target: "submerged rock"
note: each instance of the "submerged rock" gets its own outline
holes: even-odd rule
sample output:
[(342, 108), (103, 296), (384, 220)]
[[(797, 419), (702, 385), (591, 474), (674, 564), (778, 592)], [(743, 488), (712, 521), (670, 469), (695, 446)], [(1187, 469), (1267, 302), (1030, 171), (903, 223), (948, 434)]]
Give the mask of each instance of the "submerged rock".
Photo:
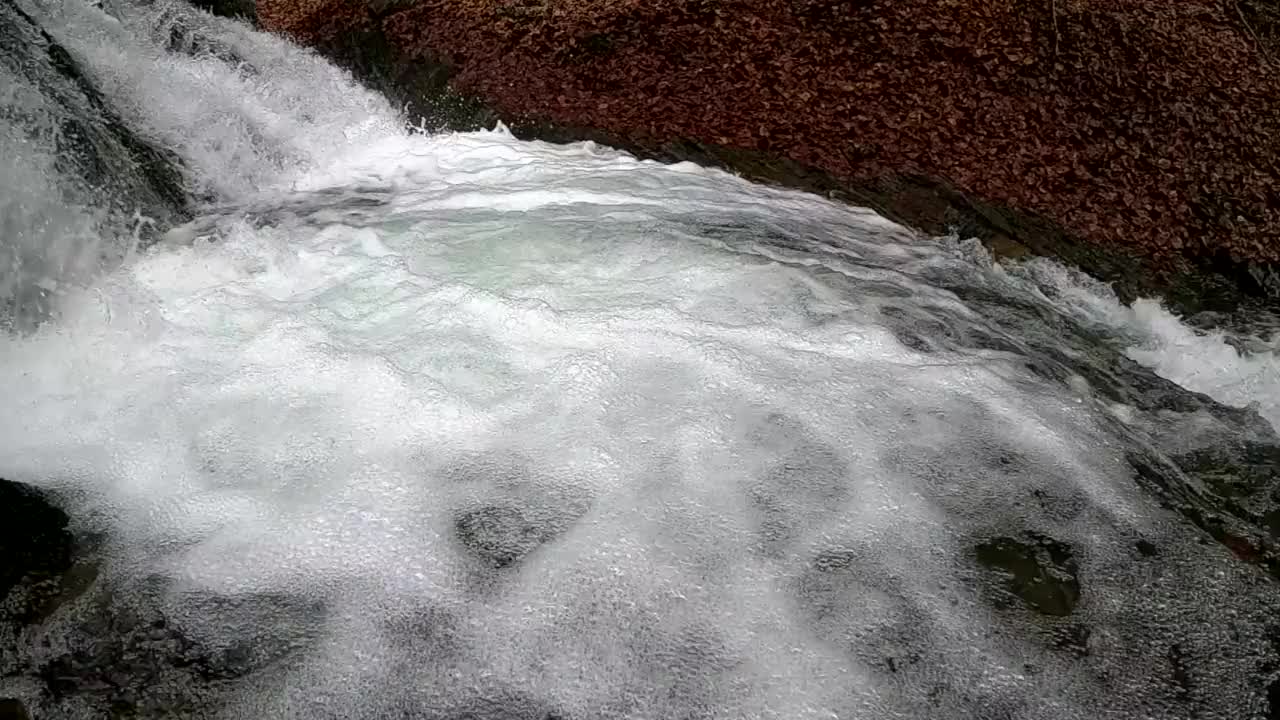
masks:
[(448, 470), (447, 476), (472, 494), (471, 499), (460, 504), (453, 514), (453, 532), (459, 544), (484, 565), (492, 569), (499, 570), (517, 566), (528, 556), (565, 533), (587, 512), (589, 499), (575, 492), (574, 488), (531, 476), (518, 460), (505, 459), (474, 464), (464, 462)]
[(981, 565), (1002, 575), (1006, 589), (1031, 608), (1046, 615), (1065, 616), (1073, 613), (1080, 597), (1080, 586), (1077, 567), (1071, 549), (1064, 544), (1047, 537), (1036, 535), (1025, 541), (1009, 537), (1000, 537), (981, 543), (975, 550), (976, 558)]
[(455, 530), (460, 542), (486, 563), (498, 570), (517, 564), (525, 556), (557, 534), (557, 530), (528, 515), (524, 509), (515, 506), (491, 504), (461, 512), (455, 520)]

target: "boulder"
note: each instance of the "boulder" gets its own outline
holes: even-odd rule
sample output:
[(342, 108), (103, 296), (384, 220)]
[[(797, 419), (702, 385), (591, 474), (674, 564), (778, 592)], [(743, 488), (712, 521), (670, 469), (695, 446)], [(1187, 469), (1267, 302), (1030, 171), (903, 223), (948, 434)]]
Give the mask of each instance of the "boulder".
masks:
[(0, 479), (0, 597), (7, 596), (13, 588), (25, 579), (35, 581), (57, 578), (71, 567), (73, 540), (67, 528), (68, 518), (64, 512), (53, 505), (45, 494), (30, 486)]
[(391, 2), (384, 0), (262, 0), (257, 7), (261, 25), (319, 49), (424, 116), (443, 98), (469, 97), (491, 111), (437, 112), (434, 124), (464, 128), (497, 115), (522, 136), (556, 140), (596, 139), (650, 157), (726, 166), (754, 179), (782, 183), (877, 208), (889, 216), (930, 233), (954, 230), (982, 237), (997, 254), (1048, 254), (1116, 283), (1123, 297), (1162, 291), (1189, 312), (1232, 309), (1248, 299), (1280, 295), (1280, 148), (1271, 139), (1280, 128), (1280, 80), (1269, 60), (1276, 24), (1270, 2), (1103, 0), (1060, 2), (885, 0), (839, 3), (804, 0), (748, 0), (728, 5), (700, 0), (628, 0), (604, 5), (571, 0), (498, 0)]

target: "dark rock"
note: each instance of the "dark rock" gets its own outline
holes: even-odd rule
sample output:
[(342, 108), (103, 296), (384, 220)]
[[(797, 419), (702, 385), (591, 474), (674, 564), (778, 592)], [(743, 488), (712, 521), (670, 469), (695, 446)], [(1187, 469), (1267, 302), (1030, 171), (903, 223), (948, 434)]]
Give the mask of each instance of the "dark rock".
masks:
[(1180, 644), (1175, 643), (1169, 647), (1166, 656), (1170, 666), (1170, 678), (1178, 696), (1184, 698), (1190, 695), (1192, 690), (1187, 665), (1187, 656)]
[[(324, 620), (324, 609), (313, 601), (279, 594), (258, 594), (235, 597), (184, 598), (193, 611), (180, 623), (173, 620), (157, 600), (165, 596), (164, 580), (152, 579), (98, 584), (93, 595), (82, 602), (74, 618), (60, 618), (41, 629), (56, 640), (32, 658), (32, 667), (23, 673), (42, 686), (41, 704), (32, 709), (50, 717), (75, 716), (74, 707), (85, 717), (216, 717), (226, 698), (222, 693), (240, 679), (287, 665), (293, 656), (313, 643)], [(201, 639), (210, 636), (221, 638), (215, 647)]]
[(1270, 683), (1267, 687), (1266, 694), (1268, 702), (1268, 708), (1266, 720), (1280, 720), (1280, 677)]
[(1003, 576), (1005, 588), (1031, 608), (1045, 615), (1066, 616), (1074, 611), (1080, 596), (1078, 569), (1069, 546), (1042, 535), (1032, 535), (1026, 541), (1008, 537), (998, 537), (979, 544), (975, 550), (976, 559), (983, 566)]
[(382, 18), (396, 12), (409, 9), (417, 0), (369, 0), (368, 4), (369, 10), (375, 18)]
[(232, 18), (241, 18), (253, 23), (257, 23), (257, 15), (256, 0), (192, 0), (192, 5), (206, 10), (215, 15)]
[(6, 698), (0, 698), (0, 720), (30, 720), (30, 716), (22, 702), (16, 699)]
[[(198, 677), (205, 680), (224, 680), (242, 677), (284, 660), (294, 653), (306, 649), (319, 637), (328, 611), (320, 601), (278, 593), (256, 593), (242, 596), (214, 596), (188, 599), (189, 613), (204, 626), (213, 626), (218, 634), (232, 630), (232, 640), (216, 649), (204, 649), (185, 666)], [(152, 621), (152, 638), (175, 632), (162, 615)]]
[(1225, 442), (1191, 452), (1177, 455), (1172, 458), (1179, 468), (1203, 482), (1220, 496), (1239, 498), (1264, 495), (1274, 488), (1280, 487), (1280, 445), (1250, 440), (1241, 440), (1231, 443)]
[(824, 550), (817, 555), (813, 562), (813, 567), (820, 572), (833, 572), (851, 567), (857, 558), (856, 552), (845, 550)]
[(583, 488), (556, 478), (539, 475), (523, 455), (498, 452), (490, 452), (459, 459), (440, 471), (443, 478), (458, 485), (468, 496), (454, 507), (452, 521), (454, 536), (460, 545), (489, 569), (504, 569), (516, 565), (540, 547), (567, 532), (590, 509), (590, 493)]
[(893, 306), (880, 307), (880, 315), (887, 321), (887, 325), (901, 344), (914, 351), (931, 354), (935, 349), (935, 344), (945, 347), (953, 347), (956, 339), (949, 326), (936, 318), (930, 317), (924, 311), (915, 311)]
[(538, 547), (559, 534), (559, 528), (523, 508), (512, 505), (488, 504), (461, 512), (454, 520), (455, 534), (461, 542), (485, 563), (496, 569), (506, 568), (514, 565)]
[(1221, 442), (1211, 449), (1165, 458), (1148, 452), (1132, 451), (1126, 454), (1138, 483), (1161, 498), (1167, 506), (1177, 511), (1242, 560), (1263, 568), (1274, 578), (1280, 579), (1280, 545), (1275, 526), (1280, 514), (1280, 503), (1275, 496), (1275, 469), (1270, 460), (1280, 447), (1280, 441), (1268, 427), (1258, 427), (1252, 413), (1207, 405), (1203, 409), (1241, 437), (1251, 437), (1248, 441)]
[(1089, 641), (1093, 631), (1086, 625), (1077, 623), (1070, 623), (1053, 629), (1051, 633), (1052, 642), (1055, 647), (1069, 652), (1077, 657), (1086, 657), (1090, 654)]
[(67, 528), (69, 518), (63, 511), (52, 505), (45, 494), (29, 486), (0, 479), (0, 597), (7, 595), (23, 578), (33, 581), (55, 579), (71, 567), (73, 539)]
[(1269, 512), (1264, 516), (1263, 521), (1266, 529), (1273, 539), (1280, 540), (1280, 507)]

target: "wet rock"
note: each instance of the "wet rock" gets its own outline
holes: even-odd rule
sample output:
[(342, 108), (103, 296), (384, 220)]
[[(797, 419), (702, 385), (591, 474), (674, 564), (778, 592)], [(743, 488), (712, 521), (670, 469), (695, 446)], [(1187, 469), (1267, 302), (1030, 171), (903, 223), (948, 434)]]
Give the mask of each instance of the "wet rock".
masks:
[(1077, 565), (1070, 547), (1047, 536), (1033, 534), (1026, 541), (1009, 537), (997, 537), (979, 544), (975, 549), (975, 555), (979, 564), (1000, 576), (1005, 589), (1036, 611), (1049, 616), (1067, 616), (1073, 612), (1080, 598), (1080, 588)]
[(64, 512), (52, 505), (45, 494), (29, 486), (0, 479), (0, 597), (6, 596), (20, 581), (36, 582), (56, 579), (71, 566), (73, 541), (71, 533), (67, 530), (68, 518)]
[(1168, 648), (1166, 656), (1170, 669), (1170, 680), (1178, 697), (1185, 698), (1189, 696), (1192, 690), (1187, 664), (1187, 654), (1179, 643), (1175, 643)]
[(1265, 514), (1263, 518), (1264, 526), (1273, 539), (1280, 540), (1280, 507)]
[(1090, 655), (1089, 640), (1093, 631), (1086, 625), (1078, 623), (1069, 623), (1053, 629), (1050, 633), (1053, 645), (1078, 657), (1084, 657)]
[(546, 704), (524, 693), (507, 689), (491, 688), (487, 692), (477, 695), (459, 703), (441, 716), (428, 710), (424, 715), (434, 717), (442, 717), (451, 720), (566, 720), (567, 716), (553, 710), (546, 709)]
[(1280, 445), (1250, 440), (1242, 440), (1231, 443), (1225, 442), (1191, 452), (1173, 456), (1173, 460), (1179, 468), (1201, 480), (1220, 496), (1240, 498), (1265, 494), (1280, 485)]
[[(1280, 578), (1280, 496), (1274, 496), (1280, 464), (1280, 440), (1267, 422), (1251, 409), (1229, 407), (1159, 376), (1124, 355), (1132, 340), (1107, 327), (1090, 325), (1026, 298), (1018, 299), (998, 287), (985, 284), (970, 285), (940, 277), (970, 307), (992, 323), (984, 332), (1018, 338), (1018, 354), (1025, 356), (1027, 370), (1051, 382), (1074, 387), (1082, 377), (1094, 396), (1156, 416), (1198, 418), (1193, 425), (1209, 419), (1215, 429), (1193, 446), (1199, 449), (1177, 452), (1187, 444), (1180, 430), (1158, 431), (1156, 444), (1174, 449), (1170, 457), (1150, 450), (1152, 428), (1142, 430), (1115, 424), (1113, 430), (1133, 443), (1126, 457), (1133, 469), (1136, 482), (1239, 556)], [(1145, 555), (1154, 548), (1139, 545), (1139, 552)]]
[(963, 346), (976, 349), (1015, 354), (1019, 354), (1023, 351), (1014, 340), (999, 335), (989, 331), (977, 328), (970, 328), (965, 331), (961, 342)]
[(6, 698), (0, 698), (0, 720), (30, 720), (30, 716), (22, 702), (16, 699)]
[(192, 27), (188, 17), (176, 12), (170, 12), (163, 22), (154, 23), (153, 36), (167, 51), (193, 56), (205, 55), (214, 57), (230, 65), (236, 66), (242, 73), (252, 75), (258, 71), (232, 48), (225, 43), (205, 32), (199, 27)]
[(257, 15), (256, 0), (193, 0), (192, 5), (204, 9), (215, 15), (232, 18), (240, 18), (252, 23), (257, 23)]
[[(327, 613), (326, 607), (318, 600), (281, 593), (254, 593), (241, 596), (210, 596), (202, 598), (188, 598), (182, 635), (196, 637), (227, 635), (231, 638), (214, 647), (205, 647), (193, 658), (188, 667), (198, 677), (205, 680), (227, 680), (242, 677), (266, 668), (310, 647), (320, 635)], [(152, 639), (172, 633), (164, 616), (152, 620)]]
[(892, 306), (880, 307), (880, 315), (887, 321), (887, 325), (901, 344), (914, 351), (925, 353), (934, 352), (936, 345), (945, 348), (953, 347), (956, 339), (955, 334), (947, 324), (936, 318), (930, 317), (919, 311), (913, 312), (904, 308)]
[[(55, 190), (62, 204), (85, 211), (103, 237), (137, 238), (141, 245), (152, 243), (162, 229), (190, 216), (191, 207), (184, 174), (177, 156), (151, 142), (129, 125), (99, 90), (74, 56), (41, 27), (39, 20), (26, 12), (15, 0), (0, 0), (0, 86), (13, 89), (12, 97), (0, 109), (0, 127), (10, 133), (9, 141), (30, 142), (51, 152), (57, 177)], [(8, 233), (0, 249), (0, 267), (18, 269), (0, 301), (0, 327), (30, 328), (49, 318), (55, 302), (42, 277), (61, 281), (66, 258), (49, 256), (48, 243), (41, 234)], [(121, 259), (127, 248), (121, 243), (101, 245), (101, 259), (108, 264)]]
[(0, 37), (6, 37), (5, 51), (0, 51), (0, 67), (6, 66), (39, 89), (42, 96), (52, 99), (58, 106), (49, 110), (61, 124), (63, 144), (59, 148), (71, 165), (64, 169), (67, 176), (83, 176), (92, 185), (112, 184), (113, 198), (123, 197), (146, 214), (162, 222), (187, 217), (190, 210), (180, 163), (175, 155), (150, 143), (128, 126), (70, 53), (12, 0), (0, 0)]
[(534, 515), (524, 508), (508, 505), (490, 504), (464, 511), (457, 515), (454, 522), (455, 533), (460, 542), (484, 562), (495, 569), (507, 568), (516, 564), (539, 546), (555, 537), (560, 532), (556, 525)]
[(820, 552), (813, 561), (813, 568), (820, 572), (828, 573), (850, 568), (858, 558), (856, 552), (849, 550), (840, 550), (828, 549)]
[(1268, 702), (1268, 708), (1266, 720), (1280, 720), (1280, 678), (1276, 678), (1267, 686), (1266, 695)]
[(307, 600), (279, 594), (257, 594), (239, 597), (184, 598), (192, 610), (177, 621), (169, 616), (163, 603), (166, 583), (158, 578), (136, 581), (100, 583), (72, 617), (60, 616), (46, 623), (31, 642), (42, 649), (32, 655), (22, 673), (43, 689), (38, 705), (30, 707), (38, 717), (216, 717), (227, 699), (224, 693), (240, 678), (273, 672), (314, 642), (324, 609)]
[(1280, 519), (1280, 500), (1276, 496), (1276, 467), (1272, 460), (1280, 449), (1280, 442), (1268, 427), (1260, 427), (1251, 412), (1206, 406), (1205, 410), (1234, 432), (1236, 437), (1253, 439), (1233, 442), (1220, 442), (1207, 449), (1166, 458), (1135, 450), (1127, 453), (1127, 460), (1134, 469), (1136, 482), (1161, 498), (1165, 505), (1181, 514), (1240, 559), (1262, 568), (1274, 578), (1280, 579)]

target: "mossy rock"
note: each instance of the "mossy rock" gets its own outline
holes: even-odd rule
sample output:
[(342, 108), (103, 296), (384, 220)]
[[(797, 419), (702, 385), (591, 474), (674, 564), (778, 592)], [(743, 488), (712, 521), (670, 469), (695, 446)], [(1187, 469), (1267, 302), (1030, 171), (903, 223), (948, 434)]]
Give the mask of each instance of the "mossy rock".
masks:
[(1026, 540), (1009, 537), (997, 537), (979, 544), (975, 549), (975, 556), (979, 564), (998, 575), (1007, 591), (1041, 614), (1060, 617), (1069, 615), (1075, 610), (1080, 598), (1080, 587), (1077, 564), (1068, 545), (1041, 535), (1031, 535)]

